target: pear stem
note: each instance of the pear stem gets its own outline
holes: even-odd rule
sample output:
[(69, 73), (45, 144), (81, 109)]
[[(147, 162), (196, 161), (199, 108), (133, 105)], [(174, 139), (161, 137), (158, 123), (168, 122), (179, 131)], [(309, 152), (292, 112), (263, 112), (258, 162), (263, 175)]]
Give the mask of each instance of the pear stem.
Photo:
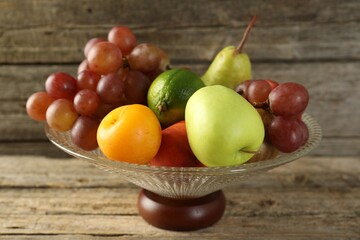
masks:
[(257, 18), (256, 14), (255, 17), (254, 15), (251, 21), (247, 27), (245, 31), (242, 39), (239, 44), (236, 48), (234, 52), (234, 54), (238, 54), (242, 52), (242, 49), (246, 41), (251, 29), (253, 26)]

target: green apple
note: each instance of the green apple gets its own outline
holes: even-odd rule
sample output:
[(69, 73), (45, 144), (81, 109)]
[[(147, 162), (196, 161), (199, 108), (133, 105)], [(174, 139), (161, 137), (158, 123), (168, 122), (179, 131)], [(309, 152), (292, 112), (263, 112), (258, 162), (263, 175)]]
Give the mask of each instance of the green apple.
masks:
[(244, 98), (233, 90), (221, 85), (213, 85), (204, 87), (196, 91), (188, 100), (185, 111), (185, 119), (188, 139), (191, 148), (196, 157), (206, 166), (226, 166), (242, 164), (251, 158), (259, 149), (263, 142), (265, 133), (263, 122), (257, 110)]

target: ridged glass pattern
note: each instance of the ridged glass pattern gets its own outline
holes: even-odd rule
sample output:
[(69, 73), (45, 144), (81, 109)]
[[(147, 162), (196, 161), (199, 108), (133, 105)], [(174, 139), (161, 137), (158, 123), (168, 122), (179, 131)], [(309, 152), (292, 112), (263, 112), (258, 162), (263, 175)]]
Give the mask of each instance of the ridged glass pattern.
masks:
[(144, 165), (132, 164), (124, 162), (110, 160), (105, 157), (99, 149), (92, 151), (86, 151), (81, 149), (73, 144), (70, 136), (70, 132), (58, 132), (46, 126), (45, 129), (47, 136), (52, 143), (67, 153), (94, 165), (99, 168), (110, 172), (117, 173), (119, 177), (140, 187), (146, 189), (163, 196), (175, 198), (192, 198), (199, 197), (238, 183), (250, 175), (265, 171), (295, 160), (308, 153), (320, 143), (322, 136), (321, 128), (317, 122), (308, 114), (304, 114), (303, 119), (309, 130), (309, 139), (307, 143), (295, 152), (285, 154), (281, 153), (273, 158), (234, 166), (222, 167), (194, 167), (190, 168), (184, 167), (159, 167)]

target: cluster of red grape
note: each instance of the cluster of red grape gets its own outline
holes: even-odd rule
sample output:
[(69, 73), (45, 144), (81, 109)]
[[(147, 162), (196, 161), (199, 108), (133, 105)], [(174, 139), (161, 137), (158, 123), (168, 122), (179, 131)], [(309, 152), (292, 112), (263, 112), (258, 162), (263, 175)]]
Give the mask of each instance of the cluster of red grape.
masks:
[(307, 142), (309, 135), (308, 129), (306, 125), (302, 120), (302, 115), (308, 105), (309, 97), (307, 89), (300, 84), (292, 82), (281, 83), (271, 80), (247, 80), (238, 85), (236, 91), (241, 95), (258, 110), (263, 120), (266, 131), (266, 139), (270, 141), (270, 143), (280, 151), (287, 153), (295, 151)]
[(37, 92), (30, 96), (26, 104), (27, 113), (33, 120), (44, 121), (52, 128), (59, 131), (71, 131), (71, 136), (74, 144), (85, 150), (92, 150), (98, 147), (96, 136), (98, 126), (102, 118), (113, 109), (122, 105), (135, 103), (146, 104), (147, 91), (151, 83), (158, 75), (169, 67), (169, 58), (165, 51), (150, 43), (137, 44), (137, 38), (131, 30), (124, 26), (116, 26), (109, 31), (107, 38), (91, 38), (84, 47), (85, 58), (78, 67), (78, 74), (76, 78), (67, 73), (57, 72), (50, 75), (45, 82), (45, 91)]

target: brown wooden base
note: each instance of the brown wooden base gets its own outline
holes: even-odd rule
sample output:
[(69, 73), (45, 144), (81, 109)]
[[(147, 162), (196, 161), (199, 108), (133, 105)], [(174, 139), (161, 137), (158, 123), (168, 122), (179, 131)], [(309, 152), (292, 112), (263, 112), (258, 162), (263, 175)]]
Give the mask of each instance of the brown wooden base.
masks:
[(220, 220), (224, 213), (226, 204), (225, 197), (222, 191), (218, 191), (202, 197), (193, 199), (177, 199), (164, 197), (144, 189), (140, 191), (138, 199), (138, 209), (140, 214), (146, 222), (156, 227), (163, 229), (177, 231), (190, 231), (208, 227)]

